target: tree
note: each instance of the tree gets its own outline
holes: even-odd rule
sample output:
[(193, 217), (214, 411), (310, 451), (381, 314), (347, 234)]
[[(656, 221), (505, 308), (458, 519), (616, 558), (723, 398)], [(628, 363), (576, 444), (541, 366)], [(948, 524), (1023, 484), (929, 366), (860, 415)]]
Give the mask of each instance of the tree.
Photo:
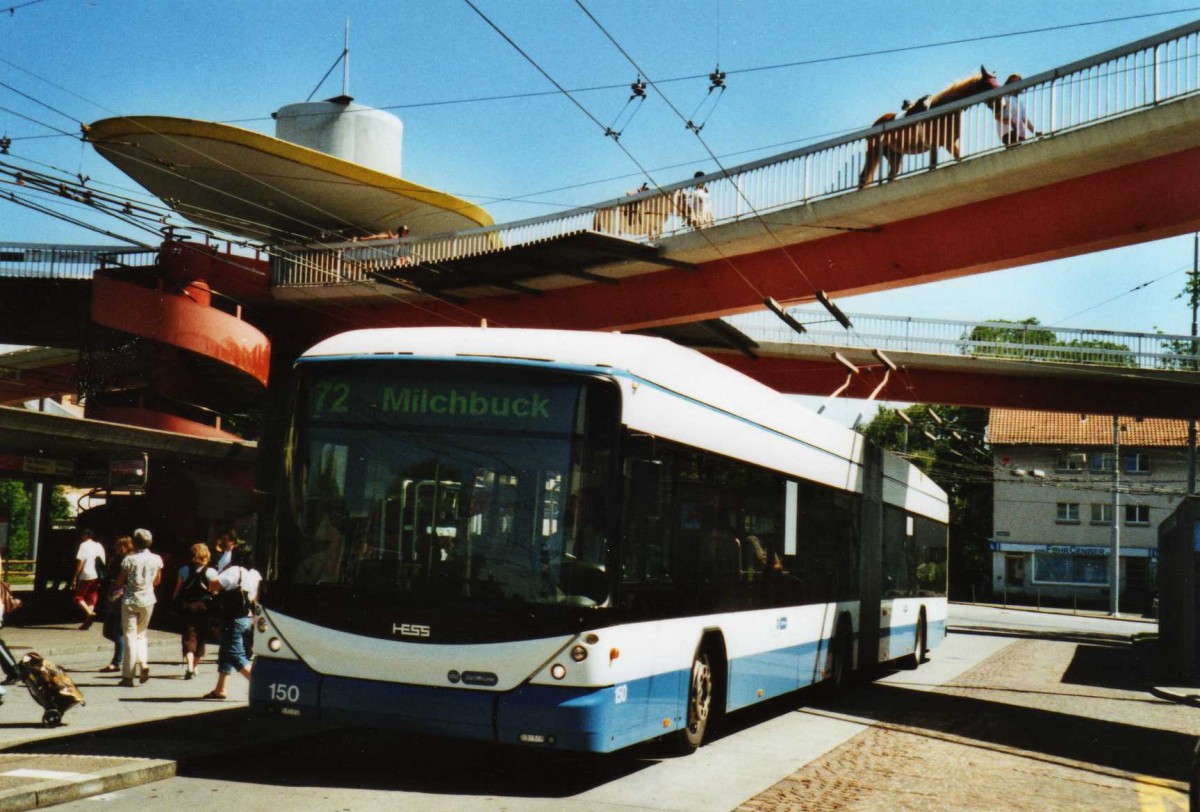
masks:
[(999, 320), (976, 326), (968, 333), (960, 336), (960, 351), (967, 355), (1005, 358), (1067, 362), (1086, 362), (1095, 359), (1096, 352), (1078, 352), (1082, 350), (1102, 350), (1106, 365), (1137, 367), (1136, 360), (1126, 344), (1097, 339), (1074, 339), (1065, 342), (1058, 339), (1054, 331), (1040, 326), (1040, 321), (1034, 316), (1018, 322)]
[(993, 468), (990, 449), (984, 440), (988, 412), (984, 409), (961, 407), (937, 407), (940, 426), (922, 404), (903, 410), (911, 424), (904, 421), (895, 410), (882, 406), (862, 432), (868, 439), (905, 458), (924, 472), (947, 493), (950, 510), (950, 592), (953, 599), (969, 599), (974, 594), (986, 594), (990, 587), (991, 557), (989, 544), (992, 531), (992, 483)]
[(31, 502), (23, 482), (12, 480), (0, 480), (0, 512), (9, 515), (9, 557), (21, 559), (28, 557), (29, 543), (28, 528)]
[[(1164, 339), (1160, 341), (1161, 352), (1168, 356), (1161, 360), (1159, 365), (1162, 369), (1185, 371), (1195, 371), (1200, 366), (1192, 359), (1200, 353), (1200, 346), (1197, 339)], [(1193, 307), (1200, 298), (1200, 274), (1190, 273), (1184, 287), (1174, 298), (1187, 300)], [(1164, 334), (1160, 328), (1155, 327), (1156, 334)]]
[[(27, 559), (30, 553), (29, 534), (29, 523), (32, 506), (31, 485), (19, 480), (0, 480), (0, 514), (7, 514), (9, 518), (9, 544), (8, 557), (12, 559)], [(64, 522), (70, 520), (72, 512), (70, 503), (62, 485), (53, 486), (51, 494), (51, 521), (56, 522)]]
[[(1023, 358), (1044, 358), (1047, 357), (1038, 350), (1030, 351), (1014, 345), (1035, 346), (1054, 346), (1058, 343), (1054, 332), (1043, 328), (1039, 329), (1040, 321), (1034, 316), (1021, 321), (997, 320), (990, 323), (975, 326), (969, 333), (960, 337), (960, 349), (964, 354), (981, 356)], [(1013, 327), (998, 327), (997, 324), (1011, 324)]]

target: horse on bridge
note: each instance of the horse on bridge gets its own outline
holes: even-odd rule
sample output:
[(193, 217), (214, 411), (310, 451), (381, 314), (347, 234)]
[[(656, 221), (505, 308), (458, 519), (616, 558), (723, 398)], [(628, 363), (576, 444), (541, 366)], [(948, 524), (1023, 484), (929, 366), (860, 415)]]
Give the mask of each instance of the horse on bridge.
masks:
[[(672, 193), (655, 195), (614, 208), (598, 209), (593, 216), (593, 231), (617, 235), (622, 233), (647, 237), (651, 242), (661, 238), (666, 222), (677, 207), (678, 191)], [(630, 196), (640, 194), (649, 190), (648, 184), (644, 184), (641, 188), (626, 193)]]
[[(867, 139), (865, 163), (860, 176), (858, 189), (862, 189), (872, 181), (883, 157), (889, 161), (888, 181), (894, 180), (901, 170), (904, 155), (930, 152), (930, 168), (936, 168), (939, 147), (947, 150), (956, 160), (960, 160), (961, 110), (927, 121), (872, 136)], [(960, 79), (937, 93), (923, 97), (914, 104), (904, 103), (901, 116), (888, 112), (873, 123), (879, 125), (954, 102), (999, 87), (998, 79), (981, 65), (979, 73)]]

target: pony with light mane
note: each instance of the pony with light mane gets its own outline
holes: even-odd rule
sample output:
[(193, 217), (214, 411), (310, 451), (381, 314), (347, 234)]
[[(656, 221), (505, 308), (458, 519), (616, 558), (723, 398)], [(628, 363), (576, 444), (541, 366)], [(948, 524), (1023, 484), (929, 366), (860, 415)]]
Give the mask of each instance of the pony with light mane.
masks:
[[(939, 147), (946, 149), (956, 161), (960, 160), (961, 110), (920, 123), (872, 136), (867, 141), (865, 164), (859, 178), (859, 189), (865, 188), (874, 178), (883, 158), (887, 159), (889, 165), (887, 181), (893, 181), (901, 170), (904, 155), (922, 154), (928, 151), (930, 156), (930, 168), (936, 168)], [(901, 116), (888, 112), (875, 121), (874, 126), (945, 105), (997, 88), (1000, 82), (981, 65), (979, 73), (960, 79), (934, 95), (922, 97), (914, 104), (904, 103)]]
[[(651, 241), (656, 241), (661, 238), (665, 224), (676, 207), (676, 201), (679, 191), (668, 194), (655, 195), (614, 208), (600, 209), (594, 213), (592, 229), (597, 232), (617, 235), (626, 234), (646, 237)], [(627, 197), (644, 193), (649, 190), (648, 184), (644, 184), (639, 189), (626, 192)]]

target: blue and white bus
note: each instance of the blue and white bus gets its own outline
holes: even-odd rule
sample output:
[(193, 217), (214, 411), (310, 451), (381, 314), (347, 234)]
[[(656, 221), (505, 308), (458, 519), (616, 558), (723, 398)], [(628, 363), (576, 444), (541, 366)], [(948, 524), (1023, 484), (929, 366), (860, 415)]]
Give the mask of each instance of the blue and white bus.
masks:
[(278, 504), (270, 529), (251, 705), (273, 713), (516, 744), (604, 753), (667, 734), (686, 752), (702, 744), (711, 718), (882, 661), (905, 657), (917, 663), (946, 633), (947, 506), (945, 494), (916, 468), (717, 361), (659, 338), (565, 331), (470, 328), (354, 330), (309, 349), (296, 364), (296, 394), (283, 448)]

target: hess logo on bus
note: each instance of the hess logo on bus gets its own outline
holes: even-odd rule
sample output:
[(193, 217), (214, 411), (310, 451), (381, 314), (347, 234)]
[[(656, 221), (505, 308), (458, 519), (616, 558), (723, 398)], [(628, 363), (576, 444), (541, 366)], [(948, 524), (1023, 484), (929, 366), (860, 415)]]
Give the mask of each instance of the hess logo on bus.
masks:
[(426, 638), (430, 637), (430, 626), (421, 624), (403, 623), (393, 623), (392, 628), (392, 634), (396, 635), (412, 637)]

